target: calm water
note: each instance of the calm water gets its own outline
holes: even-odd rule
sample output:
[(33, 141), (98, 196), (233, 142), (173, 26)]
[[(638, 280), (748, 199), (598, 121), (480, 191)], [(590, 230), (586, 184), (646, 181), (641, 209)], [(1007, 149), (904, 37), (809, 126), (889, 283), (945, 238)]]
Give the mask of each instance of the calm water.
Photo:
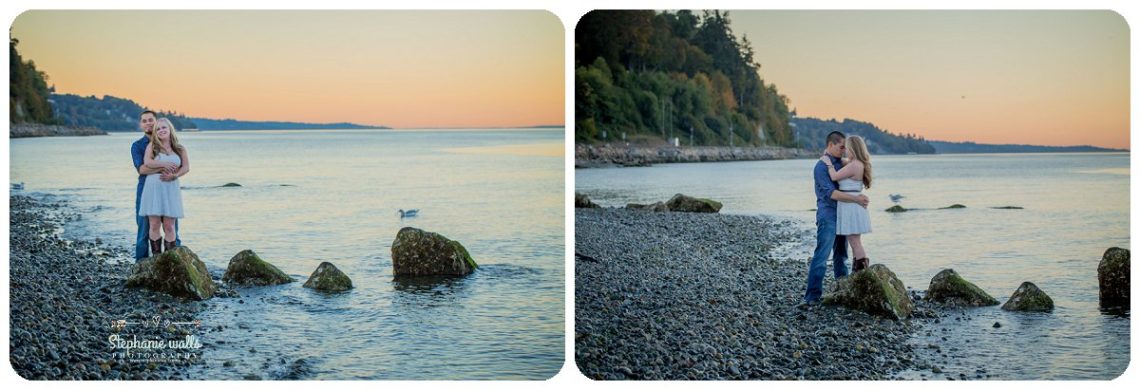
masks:
[[(932, 336), (919, 335), (913, 342), (919, 347), (935, 341), (952, 359), (945, 372), (966, 373), (972, 378), (978, 368), (999, 379), (1111, 379), (1124, 372), (1130, 360), (1130, 327), (1128, 315), (1102, 314), (1098, 309), (1097, 265), (1104, 251), (1112, 245), (1130, 249), (1129, 216), (1129, 154), (1024, 154), (994, 155), (875, 156), (875, 183), (867, 193), (871, 198), (873, 233), (863, 237), (872, 263), (885, 263), (911, 288), (925, 291), (931, 278), (942, 269), (951, 267), (1004, 303), (1022, 281), (1033, 281), (1054, 299), (1056, 310), (1050, 314), (1006, 313), (997, 306), (968, 310), (968, 319), (944, 321), (932, 327)], [(814, 160), (677, 164), (637, 168), (576, 170), (576, 190), (605, 206), (654, 202), (681, 193), (723, 201), (722, 213), (779, 215), (802, 221), (804, 228), (814, 230), (814, 199), (811, 176)], [(892, 205), (887, 194), (904, 194), (903, 207), (928, 209), (895, 214), (882, 211)], [(968, 206), (964, 210), (932, 210), (957, 203)], [(813, 237), (801, 249), (803, 259), (809, 258)], [(999, 206), (1021, 206), (1024, 210), (994, 210)]]
[[(556, 374), (564, 362), (564, 131), (554, 130), (450, 131), (282, 131), (180, 133), (190, 155), (191, 173), (181, 179), (186, 216), (181, 222), (181, 238), (213, 271), (223, 269), (234, 254), (248, 247), (299, 281), (282, 286), (240, 289), (241, 299), (216, 299), (202, 316), (203, 326), (224, 325), (225, 331), (203, 335), (206, 342), (226, 341), (224, 345), (206, 346), (203, 355), (210, 365), (194, 368), (193, 377), (208, 379), (238, 378), (253, 373), (268, 379), (288, 374), (288, 364), (304, 358), (304, 379), (544, 379)], [(84, 218), (67, 229), (76, 238), (99, 238), (127, 248), (134, 243), (133, 200), (137, 176), (130, 161), (129, 146), (139, 134), (116, 134), (106, 137), (11, 139), (11, 182), (24, 182), (28, 194), (67, 198), (84, 213)], [(438, 232), (463, 243), (481, 267), (466, 278), (404, 282), (393, 279), (390, 250), (397, 231), (405, 225)], [(352, 278), (355, 290), (330, 296), (302, 288), (302, 284), (321, 261), (330, 261)], [(398, 209), (420, 208), (420, 216), (402, 220), (395, 214)], [(211, 188), (230, 182), (241, 183), (241, 188)], [(221, 367), (227, 359), (235, 362), (235, 367)]]

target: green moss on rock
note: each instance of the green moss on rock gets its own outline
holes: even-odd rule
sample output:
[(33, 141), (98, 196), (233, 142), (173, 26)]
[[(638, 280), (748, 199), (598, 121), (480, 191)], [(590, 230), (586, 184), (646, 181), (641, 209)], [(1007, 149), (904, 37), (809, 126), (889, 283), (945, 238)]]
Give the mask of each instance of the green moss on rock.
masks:
[(669, 211), (684, 212), (717, 213), (722, 207), (722, 203), (706, 198), (697, 198), (681, 194), (676, 194), (664, 204)]
[(216, 293), (217, 289), (204, 264), (188, 247), (180, 246), (171, 249), (157, 256), (153, 256), (145, 259), (136, 264), (134, 272), (128, 278), (126, 282), (127, 287), (138, 287), (165, 293), (177, 297), (198, 300), (210, 299)]
[(1051, 312), (1054, 308), (1053, 300), (1033, 283), (1027, 281), (1022, 283), (1005, 304), (1000, 308), (1009, 311)]
[(867, 269), (837, 280), (829, 291), (823, 297), (822, 303), (829, 305), (839, 305), (871, 314), (894, 319), (904, 319), (909, 317), (914, 309), (914, 305), (906, 291), (905, 286), (889, 268), (882, 264), (874, 264)]
[(945, 207), (939, 208), (940, 209), (963, 209), (967, 207), (961, 204), (953, 204), (953, 205)]
[(424, 231), (413, 227), (405, 227), (399, 231), (391, 247), (394, 275), (400, 276), (454, 275), (459, 276), (469, 274), (478, 268), (477, 264), (462, 244), (436, 233)]
[(575, 208), (599, 208), (600, 206), (592, 202), (586, 195), (575, 192)]
[(303, 287), (325, 292), (339, 292), (348, 290), (353, 288), (350, 278), (341, 271), (334, 265), (328, 262), (322, 262), (312, 274), (303, 286)]
[(905, 212), (908, 210), (900, 205), (896, 205), (884, 210), (887, 212)]
[(247, 249), (238, 253), (230, 260), (223, 278), (227, 282), (248, 285), (257, 285), (261, 286), (288, 283), (294, 280), (275, 266), (263, 260), (252, 250)]
[(927, 299), (938, 302), (964, 306), (990, 306), (999, 304), (1000, 302), (972, 283), (964, 279), (952, 269), (944, 269), (932, 278), (927, 293)]

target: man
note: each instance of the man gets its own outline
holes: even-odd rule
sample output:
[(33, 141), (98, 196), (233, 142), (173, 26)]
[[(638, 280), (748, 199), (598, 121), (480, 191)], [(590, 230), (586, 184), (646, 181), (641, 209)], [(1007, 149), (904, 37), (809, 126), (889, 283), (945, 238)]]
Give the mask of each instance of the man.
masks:
[[(160, 179), (168, 182), (177, 178), (175, 174), (180, 167), (172, 163), (156, 161), (149, 165), (144, 164), (144, 154), (149, 142), (149, 136), (153, 130), (156, 120), (156, 113), (150, 110), (145, 110), (140, 114), (139, 121), (140, 130), (144, 132), (143, 136), (132, 144), (131, 150), (134, 166), (139, 175), (136, 191), (135, 206), (135, 216), (137, 228), (137, 233), (135, 249), (136, 262), (149, 256), (149, 239), (148, 235), (149, 227), (148, 218), (138, 215), (140, 200), (147, 174), (161, 173)], [(182, 246), (177, 233), (177, 220), (175, 224), (176, 246)]]
[[(817, 161), (813, 172), (817, 205), (816, 217), (817, 229), (817, 244), (809, 268), (806, 292), (803, 305), (810, 306), (818, 304), (822, 296), (823, 288), (823, 281), (826, 271), (826, 260), (829, 254), (834, 251), (833, 264), (834, 273), (836, 278), (848, 276), (846, 241), (844, 236), (836, 236), (837, 210), (837, 201), (851, 202), (859, 204), (865, 208), (869, 203), (869, 199), (863, 194), (854, 196), (838, 190), (838, 184), (831, 180), (826, 165), (821, 161)], [(825, 155), (829, 157), (836, 169), (841, 169), (846, 137), (842, 132), (832, 131), (826, 138), (827, 145)]]

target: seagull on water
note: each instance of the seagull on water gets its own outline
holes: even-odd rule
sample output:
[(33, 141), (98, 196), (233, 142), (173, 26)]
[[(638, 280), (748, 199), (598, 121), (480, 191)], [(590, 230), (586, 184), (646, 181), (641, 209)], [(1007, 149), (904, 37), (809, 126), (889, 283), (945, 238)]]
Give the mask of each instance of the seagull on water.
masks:
[(900, 194), (890, 194), (889, 197), (891, 201), (897, 204), (898, 203), (903, 199), (906, 197)]
[(414, 217), (418, 214), (419, 210), (420, 209), (413, 209), (407, 210), (399, 209), (398, 211), (398, 215), (402, 218), (410, 217)]

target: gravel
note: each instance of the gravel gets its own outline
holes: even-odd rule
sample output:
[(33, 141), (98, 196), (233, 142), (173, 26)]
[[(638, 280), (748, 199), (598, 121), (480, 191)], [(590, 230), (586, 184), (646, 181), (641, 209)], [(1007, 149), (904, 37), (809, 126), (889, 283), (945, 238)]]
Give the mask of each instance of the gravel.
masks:
[[(612, 209), (578, 209), (575, 213), (575, 360), (581, 372), (591, 379), (900, 379), (899, 373), (936, 368), (907, 340), (922, 328), (921, 320), (893, 321), (842, 308), (825, 306), (799, 307), (806, 283), (807, 260), (785, 256), (784, 243), (806, 243), (813, 239), (806, 226), (792, 221), (750, 216), (637, 211)], [(920, 304), (917, 316), (938, 318), (939, 314)], [(829, 274), (824, 288), (834, 282)], [(795, 250), (798, 257), (807, 251)]]

